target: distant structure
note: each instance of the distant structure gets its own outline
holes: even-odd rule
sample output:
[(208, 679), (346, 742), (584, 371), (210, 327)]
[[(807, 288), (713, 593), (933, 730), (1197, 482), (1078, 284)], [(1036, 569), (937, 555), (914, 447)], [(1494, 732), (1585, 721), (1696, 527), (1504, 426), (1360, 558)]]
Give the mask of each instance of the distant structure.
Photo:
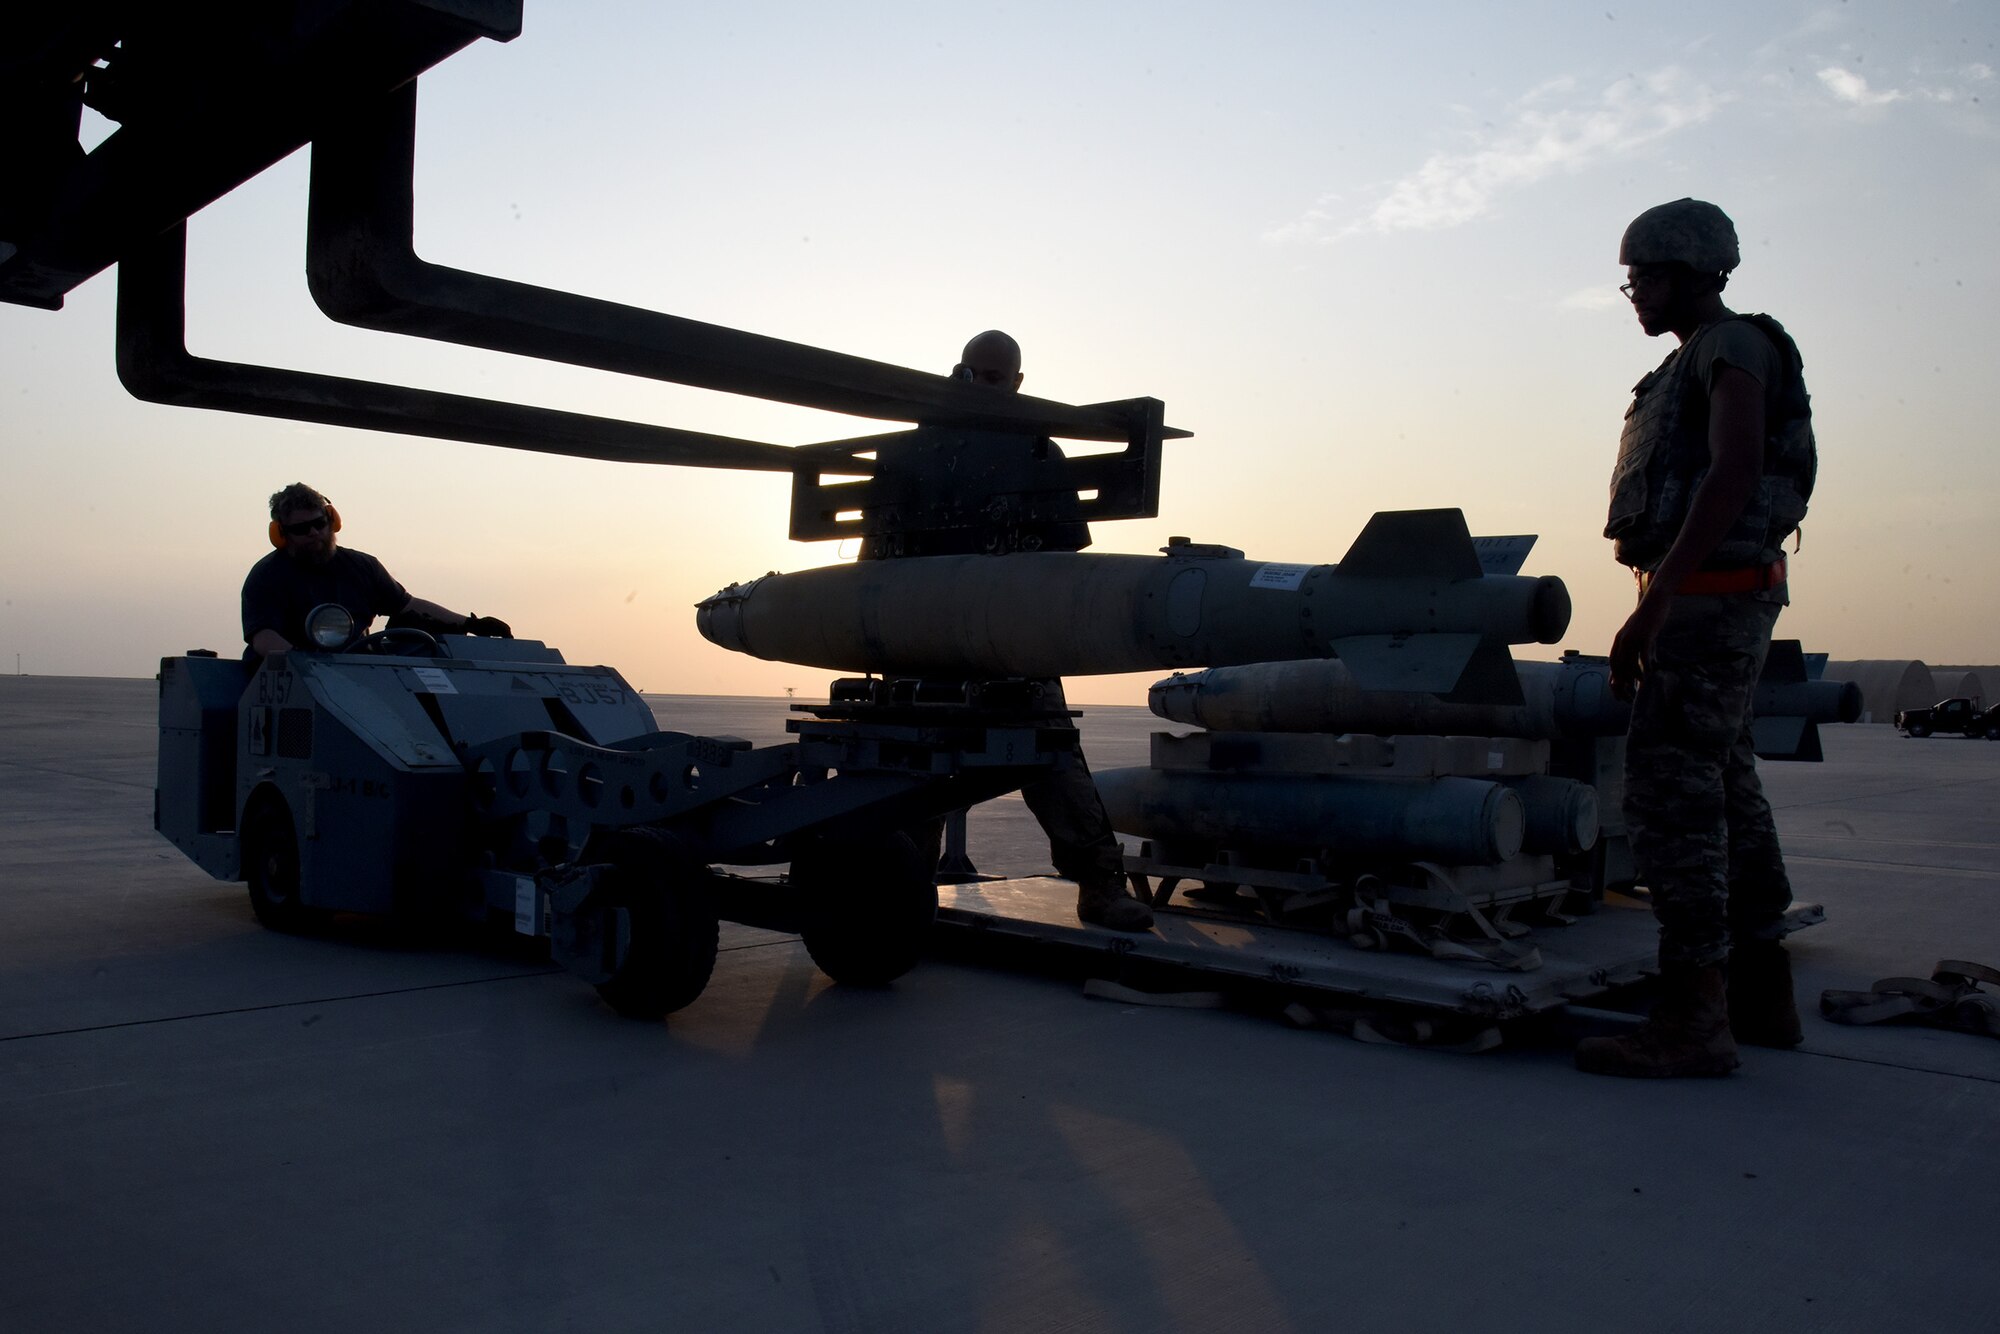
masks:
[(1941, 687), (1952, 678), (1958, 678), (1958, 685), (1937, 697), (1943, 700), (1962, 695), (1969, 699), (1978, 698), (1987, 705), (1995, 701), (1986, 690), (1986, 681), (2000, 686), (2000, 664), (1987, 664), (1983, 666), (1961, 666), (1940, 666), (1930, 669), (1930, 675)]
[(1930, 669), (1919, 660), (1829, 661), (1822, 679), (1853, 681), (1862, 689), (1864, 702), (1861, 722), (1891, 724), (1897, 711), (1930, 706), (1939, 699)]
[(1966, 697), (1982, 708), (1986, 702), (1984, 684), (1987, 669), (1947, 667), (1932, 669), (1932, 679), (1937, 700)]

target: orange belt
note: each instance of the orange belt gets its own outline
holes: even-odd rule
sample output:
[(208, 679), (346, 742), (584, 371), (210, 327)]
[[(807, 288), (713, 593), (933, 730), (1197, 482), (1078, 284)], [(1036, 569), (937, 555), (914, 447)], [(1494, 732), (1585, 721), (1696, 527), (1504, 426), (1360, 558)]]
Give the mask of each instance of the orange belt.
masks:
[[(1750, 592), (1767, 590), (1785, 582), (1787, 575), (1786, 561), (1782, 557), (1768, 566), (1696, 571), (1685, 577), (1677, 591), (1681, 594), (1705, 595)], [(1653, 577), (1651, 572), (1635, 571), (1642, 592), (1648, 587)]]

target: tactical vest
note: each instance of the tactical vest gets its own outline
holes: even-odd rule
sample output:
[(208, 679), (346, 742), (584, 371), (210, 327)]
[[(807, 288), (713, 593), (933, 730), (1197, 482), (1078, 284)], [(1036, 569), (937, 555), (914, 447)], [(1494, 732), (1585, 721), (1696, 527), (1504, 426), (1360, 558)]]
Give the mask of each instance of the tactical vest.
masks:
[[(1727, 320), (1703, 328), (1634, 387), (1634, 400), (1627, 412), (1611, 486), (1609, 518), (1603, 534), (1616, 542), (1616, 559), (1636, 569), (1654, 570), (1677, 536), (1710, 463), (1708, 397), (1694, 371), (1693, 351), (1700, 341)], [(1704, 563), (1702, 568), (1735, 568), (1769, 564), (1782, 556), (1782, 542), (1803, 520), (1816, 476), (1816, 447), (1798, 347), (1777, 321), (1762, 314), (1731, 316), (1754, 324), (1777, 348), (1783, 383), (1765, 388), (1766, 420), (1762, 479), (1736, 522)]]

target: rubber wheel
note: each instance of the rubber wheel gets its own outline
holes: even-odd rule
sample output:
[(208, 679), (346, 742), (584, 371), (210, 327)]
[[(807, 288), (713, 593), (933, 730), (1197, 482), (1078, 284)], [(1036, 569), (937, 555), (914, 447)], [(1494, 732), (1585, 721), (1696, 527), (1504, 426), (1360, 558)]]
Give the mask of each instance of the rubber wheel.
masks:
[(283, 799), (267, 791), (253, 798), (245, 815), (242, 842), (244, 872), (252, 908), (258, 920), (269, 929), (297, 932), (307, 924), (311, 914), (302, 901), (300, 883), (300, 862), (296, 832), (289, 808)]
[(849, 986), (885, 986), (908, 972), (922, 956), (939, 905), (933, 865), (905, 833), (896, 832), (858, 840), (818, 839), (795, 851), (789, 879), (807, 893), (802, 941), (815, 964), (833, 980)]
[(718, 951), (719, 926), (705, 868), (693, 860), (671, 836), (651, 829), (620, 831), (604, 839), (593, 858), (610, 863), (607, 906), (624, 914), (623, 949), (610, 978), (596, 987), (601, 998), (620, 1015), (654, 1022), (698, 999), (710, 979)]
[(1908, 730), (1908, 735), (1915, 738), (1924, 738), (1929, 736), (1931, 730), (1928, 726), (1922, 725), (1914, 725)]

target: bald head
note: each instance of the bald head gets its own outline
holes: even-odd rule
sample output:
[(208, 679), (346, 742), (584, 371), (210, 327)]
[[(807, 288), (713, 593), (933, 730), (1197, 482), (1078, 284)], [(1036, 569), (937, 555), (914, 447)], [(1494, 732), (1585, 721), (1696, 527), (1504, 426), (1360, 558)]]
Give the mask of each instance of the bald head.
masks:
[(1012, 337), (998, 330), (988, 330), (975, 336), (965, 346), (953, 375), (969, 382), (1010, 392), (1018, 391), (1023, 378), (1019, 345)]

